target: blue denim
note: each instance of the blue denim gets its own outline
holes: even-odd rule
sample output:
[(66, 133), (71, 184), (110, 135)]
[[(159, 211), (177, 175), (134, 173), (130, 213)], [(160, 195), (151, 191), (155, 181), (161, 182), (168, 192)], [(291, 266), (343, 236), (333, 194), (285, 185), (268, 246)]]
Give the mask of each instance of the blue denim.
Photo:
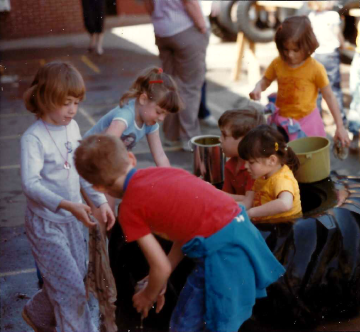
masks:
[(209, 110), (206, 105), (206, 85), (207, 85), (206, 81), (204, 81), (201, 91), (201, 99), (199, 109), (198, 117), (199, 119), (203, 119), (211, 115), (210, 111)]
[[(346, 114), (343, 107), (343, 95), (340, 84), (341, 80), (340, 71), (340, 54), (338, 50), (337, 51), (329, 54), (314, 54), (314, 58), (322, 64), (323, 64), (326, 70), (328, 76), (329, 82), (331, 88), (334, 93), (339, 105), (339, 107), (344, 124), (348, 123), (347, 122)], [(317, 106), (320, 111), (321, 107), (322, 96), (320, 92), (317, 99)]]
[(179, 296), (176, 306), (172, 314), (170, 322), (170, 332), (203, 332), (207, 331), (204, 323), (205, 307), (205, 280), (204, 259), (196, 259), (197, 263), (190, 275), (188, 277), (185, 285)]
[(348, 116), (349, 122), (349, 130), (356, 135), (359, 135), (360, 125), (360, 53), (355, 53), (354, 57), (351, 64), (350, 73), (350, 92), (352, 96), (352, 101), (350, 105), (350, 108)]

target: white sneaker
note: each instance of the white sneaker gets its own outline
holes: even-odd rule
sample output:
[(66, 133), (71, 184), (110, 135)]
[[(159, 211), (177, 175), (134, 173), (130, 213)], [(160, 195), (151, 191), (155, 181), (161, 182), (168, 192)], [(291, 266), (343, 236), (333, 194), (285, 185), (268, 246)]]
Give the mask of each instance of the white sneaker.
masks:
[(212, 115), (207, 116), (206, 118), (202, 119), (199, 120), (201, 124), (211, 127), (216, 127), (217, 129), (218, 125), (218, 122), (214, 116)]
[(194, 151), (192, 150), (190, 141), (186, 140), (188, 141), (182, 141), (181, 144), (182, 150), (187, 151), (185, 152), (190, 152)]
[(180, 140), (172, 141), (166, 138), (164, 138), (164, 146), (169, 147), (180, 147), (182, 146), (182, 142)]

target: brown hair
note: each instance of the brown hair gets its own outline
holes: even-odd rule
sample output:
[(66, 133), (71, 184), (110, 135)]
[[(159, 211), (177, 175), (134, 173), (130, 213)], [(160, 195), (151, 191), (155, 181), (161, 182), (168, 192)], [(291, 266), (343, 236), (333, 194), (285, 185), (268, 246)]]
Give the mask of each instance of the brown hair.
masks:
[(69, 63), (60, 61), (55, 61), (46, 64), (39, 69), (29, 89), (26, 90), (23, 97), (27, 110), (35, 114), (37, 118), (41, 118), (46, 112), (53, 111), (63, 105), (69, 95), (70, 96), (83, 100), (85, 93), (85, 85), (82, 77), (78, 70), (74, 66)]
[(229, 128), (231, 135), (235, 140), (245, 135), (252, 129), (262, 124), (266, 124), (263, 112), (259, 111), (254, 107), (250, 105), (246, 107), (238, 110), (228, 110), (223, 113), (219, 119), (218, 122), (220, 129), (225, 128)]
[(183, 104), (179, 95), (176, 83), (171, 76), (163, 72), (161, 68), (154, 67), (146, 69), (142, 72), (131, 86), (129, 90), (124, 94), (120, 100), (120, 106), (125, 105), (130, 98), (138, 98), (143, 92), (147, 95), (149, 99), (155, 102), (161, 108), (171, 113), (176, 113), (183, 108)]
[(129, 165), (128, 153), (124, 144), (120, 139), (110, 135), (104, 134), (95, 134), (87, 137), (81, 141), (77, 149), (75, 150), (74, 157), (75, 166), (80, 176), (93, 185), (101, 185), (110, 187), (116, 180), (116, 179), (126, 171)]
[(267, 158), (275, 154), (279, 159), (282, 165), (286, 164), (294, 173), (298, 169), (300, 164), (298, 158), (294, 152), (286, 143), (282, 134), (274, 128), (269, 125), (261, 125), (249, 131), (240, 143), (238, 149), (239, 156), (244, 160), (256, 160), (262, 158)]
[(289, 41), (295, 43), (299, 49), (303, 51), (306, 59), (320, 46), (313, 31), (310, 20), (307, 16), (294, 16), (286, 19), (284, 21), (278, 28), (275, 35), (275, 42), (278, 50), (282, 59), (285, 61), (287, 60), (284, 51), (284, 44)]

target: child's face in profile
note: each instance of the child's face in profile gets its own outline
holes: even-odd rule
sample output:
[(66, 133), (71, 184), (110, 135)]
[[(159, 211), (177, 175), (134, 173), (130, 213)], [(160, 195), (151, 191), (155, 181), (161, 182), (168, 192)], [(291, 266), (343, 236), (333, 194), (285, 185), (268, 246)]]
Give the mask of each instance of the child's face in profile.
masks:
[(283, 51), (285, 58), (286, 63), (291, 67), (296, 67), (300, 65), (305, 59), (306, 58), (304, 53), (303, 50), (301, 50), (297, 44), (290, 40), (287, 41), (283, 43)]
[(140, 113), (142, 120), (146, 125), (151, 126), (156, 124), (156, 123), (164, 121), (165, 118), (168, 113), (165, 109), (160, 108), (155, 102), (148, 100), (147, 104), (141, 109)]
[(221, 128), (221, 133), (220, 142), (224, 153), (228, 158), (235, 157), (239, 157), (238, 152), (238, 146), (243, 137), (242, 137), (235, 139), (231, 134), (231, 133), (230, 129), (225, 127), (226, 128)]

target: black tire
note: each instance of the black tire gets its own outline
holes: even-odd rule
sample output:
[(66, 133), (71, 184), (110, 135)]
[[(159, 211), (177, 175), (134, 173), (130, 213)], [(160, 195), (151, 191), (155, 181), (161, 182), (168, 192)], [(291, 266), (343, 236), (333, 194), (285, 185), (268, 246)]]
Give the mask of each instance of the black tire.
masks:
[[(256, 20), (250, 20), (250, 12), (252, 9), (252, 7), (256, 5), (256, 1), (240, 1), (237, 6), (237, 31), (242, 31), (246, 37), (248, 39), (253, 42), (264, 43), (270, 42), (274, 40), (275, 33), (278, 26), (285, 18), (302, 12), (302, 6), (299, 10), (280, 8), (278, 9), (276, 15), (276, 20), (272, 23), (272, 27), (268, 22), (264, 22), (260, 19), (260, 15), (256, 15)], [(266, 14), (265, 10), (262, 14)]]
[[(247, 324), (247, 330), (260, 330), (255, 324), (260, 322), (283, 328), (290, 326), (300, 328), (312, 328), (329, 319), (347, 319), (358, 313), (360, 305), (360, 251), (358, 245), (360, 233), (360, 178), (345, 177), (341, 178), (333, 176), (333, 181), (326, 179), (314, 184), (300, 185), (302, 205), (310, 209), (303, 218), (288, 222), (257, 225), (270, 249), (286, 269), (285, 275), (267, 289), (268, 297), (264, 299), (258, 300), (254, 308), (254, 319)], [(344, 186), (350, 196), (340, 206), (336, 206), (339, 202), (338, 196), (341, 192), (337, 186)]]
[(231, 13), (233, 9), (233, 6), (236, 6), (240, 3), (237, 1), (221, 1), (220, 5), (220, 9), (218, 17), (218, 20), (221, 26), (223, 26), (230, 33), (237, 35), (238, 31), (239, 31), (237, 26), (236, 17), (234, 22)]
[(216, 17), (214, 17), (210, 16), (209, 18), (211, 27), (211, 31), (214, 35), (218, 37), (223, 41), (228, 42), (228, 41), (231, 42), (236, 41), (237, 37), (237, 34), (229, 31), (221, 25)]

